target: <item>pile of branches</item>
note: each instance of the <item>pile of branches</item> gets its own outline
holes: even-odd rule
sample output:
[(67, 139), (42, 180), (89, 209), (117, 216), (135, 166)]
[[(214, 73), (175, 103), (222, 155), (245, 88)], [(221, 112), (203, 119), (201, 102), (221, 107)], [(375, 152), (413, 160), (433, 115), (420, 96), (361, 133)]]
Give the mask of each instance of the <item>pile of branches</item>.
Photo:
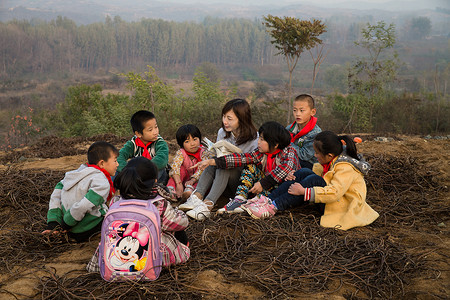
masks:
[(13, 150), (0, 157), (0, 163), (10, 163), (19, 161), (20, 158), (56, 158), (83, 154), (87, 154), (87, 147), (95, 141), (106, 141), (116, 146), (121, 147), (129, 138), (123, 137), (119, 137), (113, 134), (104, 134), (90, 137), (80, 137), (62, 138), (54, 136), (49, 136), (42, 138), (35, 143), (26, 148)]
[(193, 299), (205, 297), (218, 298), (238, 298), (239, 294), (205, 285), (198, 285), (198, 276), (205, 271), (212, 270), (223, 275), (227, 282), (241, 283), (245, 286), (253, 286), (264, 293), (264, 298), (280, 299), (320, 292), (332, 293), (344, 286), (353, 286), (355, 295), (359, 289), (370, 298), (391, 298), (402, 293), (404, 279), (417, 269), (417, 262), (400, 246), (391, 241), (386, 237), (337, 231), (318, 226), (316, 217), (295, 212), (281, 214), (275, 218), (262, 221), (236, 215), (224, 217), (215, 217), (204, 222), (194, 222), (188, 230), (190, 239), (192, 256), (187, 264), (164, 269), (159, 279), (154, 282), (133, 282), (111, 283), (103, 281), (98, 274), (68, 273), (60, 277), (50, 270), (41, 280), (42, 299), (57, 299), (77, 297), (90, 297), (98, 299), (149, 299)]
[(319, 227), (320, 214), (311, 207), (303, 207), (290, 211), (281, 212), (271, 219), (255, 220), (246, 215), (215, 216), (203, 222), (192, 222), (187, 231), (190, 239), (191, 257), (187, 264), (165, 268), (156, 282), (104, 282), (98, 274), (91, 274), (78, 270), (58, 276), (55, 270), (45, 268), (44, 261), (48, 262), (58, 254), (74, 247), (63, 237), (45, 237), (39, 234), (44, 227), (49, 197), (55, 185), (64, 176), (63, 172), (47, 170), (24, 170), (10, 169), (0, 172), (1, 222), (2, 238), (0, 242), (0, 274), (20, 277), (20, 270), (35, 268), (45, 271), (47, 275), (40, 277), (39, 297), (43, 299), (95, 298), (100, 299), (166, 299), (234, 298), (240, 296), (232, 291), (199, 284), (199, 275), (211, 270), (225, 277), (223, 284), (241, 283), (246, 286), (252, 286), (264, 293), (264, 298), (290, 298), (319, 292), (332, 293), (342, 287), (348, 291), (347, 297), (360, 296), (371, 298), (395, 298), (403, 295), (403, 288), (410, 278), (427, 268), (421, 257), (411, 254), (386, 232), (395, 233), (394, 225), (403, 224), (413, 226), (428, 221), (430, 216), (448, 216), (449, 205), (438, 205), (433, 202), (441, 188), (429, 177), (417, 175), (417, 164), (411, 159), (377, 156), (369, 157), (373, 173), (367, 177), (369, 191), (368, 201), (382, 216), (370, 226), (344, 231)]
[(368, 189), (367, 202), (379, 212), (381, 217), (374, 225), (386, 227), (399, 226), (415, 227), (417, 228), (432, 224), (435, 225), (447, 219), (450, 214), (450, 207), (442, 198), (441, 192), (446, 188), (438, 183), (434, 178), (437, 173), (430, 170), (424, 170), (412, 157), (379, 155), (377, 156), (369, 156), (368, 161), (372, 167), (366, 179)]
[(0, 240), (0, 269), (12, 272), (17, 266), (32, 264), (54, 256), (59, 253), (70, 248), (70, 244), (66, 243), (63, 237), (44, 238), (40, 233), (44, 228), (46, 221), (46, 217), (50, 195), (57, 182), (63, 178), (64, 172), (48, 170), (41, 170), (41, 172), (11, 169), (0, 172), (0, 228), (2, 231), (2, 237)]

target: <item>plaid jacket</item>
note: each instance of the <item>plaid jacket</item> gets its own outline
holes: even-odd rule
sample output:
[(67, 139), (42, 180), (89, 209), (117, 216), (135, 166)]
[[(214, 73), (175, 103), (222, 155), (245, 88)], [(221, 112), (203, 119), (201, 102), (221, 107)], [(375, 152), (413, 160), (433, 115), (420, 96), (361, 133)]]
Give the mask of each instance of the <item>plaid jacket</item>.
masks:
[[(276, 166), (270, 173), (266, 174), (264, 178), (260, 180), (262, 187), (267, 190), (283, 182), (283, 181), (290, 171), (294, 171), (300, 168), (300, 163), (295, 149), (291, 144), (277, 154), (275, 161)], [(223, 156), (215, 159), (216, 165), (218, 168), (229, 169), (243, 166), (251, 164), (255, 164), (261, 171), (265, 171), (266, 155), (257, 150), (247, 153), (235, 153)]]
[(174, 232), (184, 230), (188, 225), (189, 221), (184, 212), (172, 207), (168, 201), (164, 199), (160, 199), (159, 201), (154, 203), (159, 211), (161, 218), (161, 248), (163, 256), (163, 266), (185, 263), (190, 258), (190, 249), (185, 245), (177, 240), (173, 234)]

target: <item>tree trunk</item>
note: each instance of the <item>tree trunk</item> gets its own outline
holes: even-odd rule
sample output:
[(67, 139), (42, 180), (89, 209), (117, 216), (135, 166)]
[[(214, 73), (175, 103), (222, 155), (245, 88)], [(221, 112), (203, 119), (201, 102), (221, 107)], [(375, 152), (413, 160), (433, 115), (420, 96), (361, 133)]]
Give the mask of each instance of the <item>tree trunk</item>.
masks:
[(293, 70), (289, 70), (289, 86), (288, 99), (288, 103), (287, 120), (287, 124), (290, 124), (290, 121), (292, 113), (292, 77)]

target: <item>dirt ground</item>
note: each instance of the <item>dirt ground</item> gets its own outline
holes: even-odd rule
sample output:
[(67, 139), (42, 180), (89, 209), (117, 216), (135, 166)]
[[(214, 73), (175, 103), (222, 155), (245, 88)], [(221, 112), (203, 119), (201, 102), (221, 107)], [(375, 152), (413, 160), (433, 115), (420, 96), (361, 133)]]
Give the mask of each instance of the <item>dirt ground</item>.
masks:
[[(380, 218), (366, 228), (358, 228), (343, 232), (333, 229), (324, 229), (317, 225), (320, 216), (313, 212), (301, 210), (277, 215), (271, 220), (253, 220), (247, 216), (215, 217), (205, 222), (191, 221), (192, 255), (188, 264), (172, 268), (161, 276), (160, 282), (126, 286), (127, 291), (115, 295), (107, 294), (106, 289), (113, 289), (111, 284), (104, 287), (101, 278), (95, 274), (88, 275), (84, 270), (99, 241), (98, 236), (86, 243), (74, 244), (44, 239), (38, 234), (45, 220), (45, 207), (53, 187), (66, 171), (76, 168), (85, 161), (85, 152), (90, 141), (81, 139), (66, 142), (72, 146), (68, 153), (58, 153), (57, 149), (64, 143), (47, 141), (12, 153), (0, 153), (1, 196), (0, 231), (2, 235), (0, 269), (0, 299), (111, 299), (115, 298), (134, 299), (148, 298), (163, 299), (221, 299), (371, 299), (449, 299), (450, 207), (449, 187), (450, 183), (450, 140), (409, 136), (396, 136), (375, 140), (377, 136), (361, 135), (363, 141), (358, 147), (372, 165), (372, 175), (366, 178), (368, 186), (368, 203), (380, 213)], [(285, 264), (296, 265), (299, 259), (280, 262), (276, 253), (286, 247), (294, 247), (300, 240), (307, 253), (333, 248), (333, 252), (323, 252), (320, 260), (316, 255), (314, 261), (304, 261), (302, 269), (291, 269)], [(292, 225), (292, 231), (280, 236), (279, 240), (264, 246), (268, 252), (256, 257), (246, 251), (259, 241), (259, 229), (270, 235), (267, 228), (277, 228), (276, 232), (284, 232), (285, 221)], [(29, 213), (28, 220), (22, 213), (27, 210), (26, 198), (40, 203), (40, 209)], [(332, 264), (321, 258), (339, 255), (347, 259), (342, 266), (338, 266), (339, 259)], [(103, 137), (120, 147), (125, 140), (107, 136)], [(234, 249), (223, 255), (215, 252), (214, 246)], [(361, 257), (356, 253), (347, 255), (342, 248), (361, 249)], [(208, 243), (218, 232), (229, 239)], [(167, 290), (169, 283), (171, 291), (158, 294), (144, 289)], [(379, 251), (380, 259), (370, 261), (372, 252)], [(277, 262), (272, 258), (277, 256), (278, 268), (272, 266)], [(323, 239), (327, 243), (315, 248)], [(20, 185), (28, 187), (19, 192)], [(233, 258), (239, 258), (241, 263), (234, 262)], [(16, 218), (27, 219), (21, 223)], [(301, 226), (293, 228), (299, 221)], [(365, 270), (374, 272), (366, 275)], [(357, 248), (351, 248), (352, 242)]]

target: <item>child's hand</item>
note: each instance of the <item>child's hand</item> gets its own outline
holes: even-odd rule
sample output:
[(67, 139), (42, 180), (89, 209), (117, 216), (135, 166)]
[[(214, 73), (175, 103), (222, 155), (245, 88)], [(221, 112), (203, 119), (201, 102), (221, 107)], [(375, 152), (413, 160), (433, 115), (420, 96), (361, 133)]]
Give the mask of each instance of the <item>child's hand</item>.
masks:
[(295, 171), (293, 170), (289, 172), (285, 179), (285, 181), (288, 181), (295, 180), (296, 177), (294, 175)]
[(181, 196), (184, 190), (183, 184), (180, 182), (178, 185), (176, 182), (175, 191), (177, 198), (181, 198)]
[(67, 232), (70, 228), (62, 219), (62, 224), (57, 223), (59, 222), (53, 221), (49, 222), (47, 225), (45, 230), (41, 232), (41, 234), (46, 235), (52, 234), (52, 235), (56, 236)]
[(256, 182), (253, 187), (249, 190), (249, 192), (255, 194), (255, 195), (261, 193), (263, 191), (262, 184), (261, 186), (260, 182)]
[(193, 186), (196, 182), (197, 181), (193, 178), (191, 178), (191, 179), (185, 182), (185, 187), (190, 186), (188, 185)]
[(288, 190), (288, 193), (294, 195), (304, 195), (305, 191), (305, 188), (299, 183), (294, 183), (292, 184), (291, 184)]
[(41, 234), (46, 235), (47, 235), (51, 234), (55, 236), (60, 234), (62, 233), (66, 233), (66, 230), (52, 230), (48, 229), (41, 232)]
[(194, 169), (198, 167), (200, 170), (204, 170), (205, 169), (209, 166), (214, 166), (215, 164), (215, 160), (213, 159), (207, 159), (209, 160), (204, 160), (199, 162), (190, 168), (190, 169)]

